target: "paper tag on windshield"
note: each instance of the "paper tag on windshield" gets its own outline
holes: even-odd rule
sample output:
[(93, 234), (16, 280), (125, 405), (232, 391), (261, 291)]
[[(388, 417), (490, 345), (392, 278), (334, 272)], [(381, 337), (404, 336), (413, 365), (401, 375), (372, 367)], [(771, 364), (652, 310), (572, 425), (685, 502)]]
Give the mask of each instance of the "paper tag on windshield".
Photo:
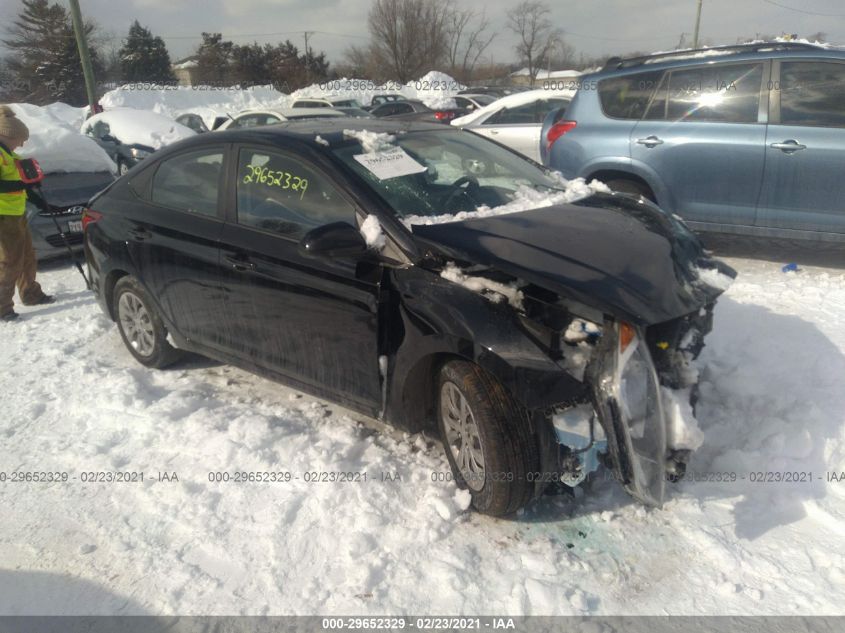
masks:
[(376, 152), (354, 155), (354, 159), (364, 166), (380, 180), (384, 180), (424, 172), (427, 168), (416, 161), (399, 146), (388, 150)]

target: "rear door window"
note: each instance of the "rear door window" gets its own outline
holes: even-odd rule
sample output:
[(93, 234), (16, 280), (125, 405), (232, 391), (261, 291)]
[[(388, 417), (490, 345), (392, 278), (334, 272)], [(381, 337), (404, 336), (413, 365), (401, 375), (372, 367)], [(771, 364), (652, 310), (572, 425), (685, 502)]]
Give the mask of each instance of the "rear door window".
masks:
[(237, 222), (242, 225), (283, 235), (298, 240), (309, 230), (330, 223), (342, 221), (355, 225), (355, 208), (345, 199), (327, 176), (303, 162), (301, 158), (291, 154), (260, 149), (242, 148), (239, 155), (237, 186)]
[(672, 71), (669, 76), (667, 118), (672, 121), (739, 123), (757, 123), (759, 114), (760, 94), (763, 75), (763, 63), (754, 64), (714, 64), (710, 66)]
[(173, 209), (217, 218), (219, 184), (223, 161), (224, 152), (223, 148), (207, 148), (202, 150), (177, 155), (161, 162), (153, 178), (151, 198), (153, 203)]
[(637, 120), (642, 119), (651, 98), (661, 81), (662, 71), (651, 71), (602, 80), (598, 84), (598, 91), (602, 109), (605, 115), (612, 118)]
[(485, 121), (484, 125), (507, 125), (530, 124), (537, 123), (538, 113), (538, 101), (511, 108), (505, 108), (497, 112)]
[(845, 128), (845, 64), (826, 62), (782, 62), (780, 75), (781, 125), (830, 127)]

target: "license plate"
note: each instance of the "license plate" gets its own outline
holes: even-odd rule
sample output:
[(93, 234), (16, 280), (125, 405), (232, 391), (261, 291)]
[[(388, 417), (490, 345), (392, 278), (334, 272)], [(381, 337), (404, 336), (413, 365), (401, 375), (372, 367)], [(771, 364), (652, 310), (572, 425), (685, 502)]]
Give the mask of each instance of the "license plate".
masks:
[(69, 233), (81, 233), (83, 229), (81, 221), (69, 221), (68, 223)]

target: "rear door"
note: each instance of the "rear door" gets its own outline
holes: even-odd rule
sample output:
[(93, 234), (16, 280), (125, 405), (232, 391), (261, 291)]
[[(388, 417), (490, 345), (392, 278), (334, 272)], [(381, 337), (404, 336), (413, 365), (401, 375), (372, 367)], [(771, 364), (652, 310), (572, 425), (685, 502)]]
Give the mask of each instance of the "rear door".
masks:
[(306, 232), (321, 225), (341, 221), (356, 225), (356, 208), (325, 172), (296, 152), (256, 146), (239, 147), (232, 181), (236, 183), (228, 204), (228, 218), (221, 245), (222, 264), (226, 266), (223, 335), (232, 351), (247, 361), (285, 375), (341, 400), (376, 413), (380, 402), (380, 380), (378, 368), (378, 315), (381, 267), (346, 259), (327, 261), (303, 257), (298, 250), (299, 242)]
[(845, 234), (845, 121), (845, 62), (840, 61), (803, 59), (790, 61), (775, 61), (771, 95), (771, 115), (766, 138), (766, 166), (757, 219), (759, 227)]
[(541, 127), (544, 118), (550, 110), (567, 104), (569, 100), (561, 99), (539, 99), (529, 103), (511, 108), (503, 108), (489, 117), (480, 125), (470, 128), (472, 131), (497, 141), (536, 161), (540, 162), (539, 144)]
[(630, 139), (631, 158), (656, 172), (668, 190), (668, 199), (659, 201), (664, 207), (695, 223), (753, 226), (764, 169), (769, 70), (769, 61), (747, 63), (715, 64), (698, 67), (686, 67), (666, 72), (643, 118), (633, 129)]
[(142, 282), (151, 292), (166, 316), (182, 335), (195, 342), (217, 348), (220, 290), (218, 240), (224, 224), (219, 204), (226, 146), (221, 144), (182, 152), (160, 162), (144, 188), (143, 199), (126, 207), (125, 238), (130, 257)]

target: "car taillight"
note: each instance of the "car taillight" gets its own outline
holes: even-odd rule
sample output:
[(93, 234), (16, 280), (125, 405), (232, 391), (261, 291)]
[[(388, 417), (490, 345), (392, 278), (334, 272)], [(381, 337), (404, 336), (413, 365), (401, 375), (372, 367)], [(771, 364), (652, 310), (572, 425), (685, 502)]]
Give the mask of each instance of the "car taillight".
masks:
[(455, 112), (437, 111), (434, 114), (436, 119), (441, 121), (445, 120), (449, 120), (455, 117)]
[(577, 122), (573, 121), (559, 121), (550, 127), (546, 136), (547, 146), (547, 150), (551, 149), (552, 146), (556, 140), (576, 127)]
[(100, 220), (104, 216), (102, 214), (91, 209), (85, 209), (82, 216), (82, 224), (83, 232), (86, 230), (89, 224), (95, 223)]

